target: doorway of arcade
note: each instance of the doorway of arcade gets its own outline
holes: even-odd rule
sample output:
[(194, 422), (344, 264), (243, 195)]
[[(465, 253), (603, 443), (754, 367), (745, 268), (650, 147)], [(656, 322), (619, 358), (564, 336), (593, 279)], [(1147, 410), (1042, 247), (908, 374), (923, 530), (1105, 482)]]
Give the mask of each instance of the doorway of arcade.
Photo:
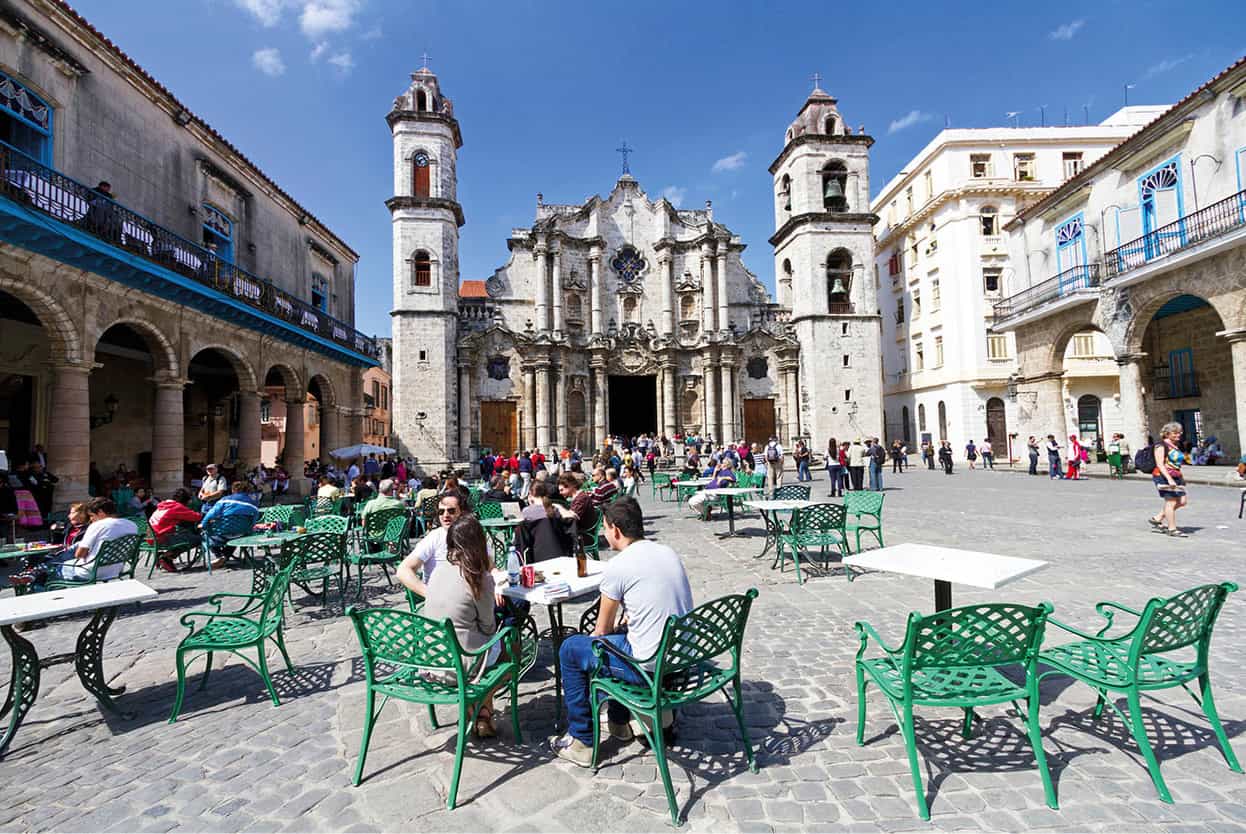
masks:
[(631, 376), (613, 376), (608, 377), (608, 430), (610, 434), (632, 438), (646, 433), (653, 435), (657, 433), (657, 375)]

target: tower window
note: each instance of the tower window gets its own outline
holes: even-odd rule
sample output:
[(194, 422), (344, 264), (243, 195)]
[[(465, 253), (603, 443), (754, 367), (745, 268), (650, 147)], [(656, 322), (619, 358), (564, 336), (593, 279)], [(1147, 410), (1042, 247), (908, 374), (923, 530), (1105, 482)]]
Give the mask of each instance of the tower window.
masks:
[(828, 116), (825, 121), (824, 126), (824, 133), (827, 135), (833, 135), (835, 132), (836, 124), (836, 120), (834, 116)]
[(424, 112), (429, 110), (427, 93), (422, 89), (416, 91), (415, 102), (417, 112), (418, 111)]
[(998, 212), (994, 206), (984, 206), (980, 211), (980, 226), (982, 235), (988, 237), (994, 237), (999, 235)]
[(984, 284), (984, 290), (987, 295), (997, 295), (1001, 293), (1002, 289), (1002, 268), (996, 267), (984, 267), (982, 271)]
[(780, 191), (780, 201), (785, 211), (791, 211), (791, 180), (790, 175), (785, 174), (781, 180)]
[(848, 335), (848, 322), (841, 322), (841, 335)]
[(832, 161), (822, 171), (823, 197), (823, 206), (825, 211), (832, 212), (845, 212), (848, 208), (846, 195), (847, 175), (847, 168), (842, 162)]
[(828, 293), (829, 313), (851, 313), (850, 294), (850, 287), (852, 275), (852, 255), (844, 249), (837, 249), (828, 256), (826, 267)]
[(51, 107), (28, 89), (5, 74), (0, 73), (0, 140), (40, 162), (47, 164), (51, 163), (53, 111)]
[(782, 270), (785, 277), (790, 280), (793, 275), (793, 270), (792, 265), (789, 259), (784, 259), (782, 266)]
[(418, 350), (418, 361), (427, 361), (427, 350)]
[(427, 153), (422, 151), (416, 153), (414, 157), (413, 184), (413, 195), (418, 198), (428, 198), (431, 193), (430, 170), (431, 172), (430, 159)]
[(418, 251), (413, 258), (413, 285), (416, 287), (432, 287), (432, 266), (431, 259), (428, 253), (424, 251)]
[(991, 158), (990, 154), (971, 154), (970, 160), (971, 164), (971, 178), (990, 178), (992, 174)]
[(850, 366), (850, 355), (845, 353), (842, 357), (842, 366), (846, 368)]
[(844, 389), (844, 402), (851, 402), (851, 389)]
[(328, 282), (324, 275), (317, 273), (313, 273), (311, 283), (311, 296), (312, 306), (323, 312), (328, 312)]

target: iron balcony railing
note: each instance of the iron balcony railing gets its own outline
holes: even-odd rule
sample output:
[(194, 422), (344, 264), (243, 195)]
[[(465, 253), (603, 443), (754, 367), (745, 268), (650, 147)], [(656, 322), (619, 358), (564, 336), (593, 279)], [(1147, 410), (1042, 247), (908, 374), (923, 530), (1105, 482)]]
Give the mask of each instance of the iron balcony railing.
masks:
[(118, 247), (261, 311), (348, 349), (373, 358), (378, 356), (377, 342), (317, 308), (169, 230), (158, 225), (113, 200), (10, 147), (0, 144), (0, 193), (61, 222), (69, 224), (108, 244)]
[(1035, 308), (1060, 298), (1076, 294), (1084, 290), (1100, 287), (1100, 264), (1094, 263), (1073, 267), (994, 304), (994, 314), (997, 319), (1003, 319)]
[(1246, 189), (1227, 198), (1181, 218), (1107, 252), (1104, 258), (1105, 280), (1138, 268), (1158, 258), (1172, 254), (1246, 226)]

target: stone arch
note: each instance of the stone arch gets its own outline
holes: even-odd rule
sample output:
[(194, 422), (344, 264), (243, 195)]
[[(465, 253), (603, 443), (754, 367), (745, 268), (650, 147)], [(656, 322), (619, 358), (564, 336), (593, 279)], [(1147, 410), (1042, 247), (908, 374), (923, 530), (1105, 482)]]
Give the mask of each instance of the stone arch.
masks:
[(268, 367), (264, 376), (264, 383), (267, 384), (268, 377), (275, 372), (281, 378), (281, 383), (286, 389), (286, 401), (301, 401), (305, 396), (305, 388), (297, 371), (291, 366), (285, 363), (275, 362)]
[[(1088, 318), (1071, 322), (1057, 331), (1051, 342), (1051, 352), (1049, 358), (1049, 369), (1057, 371), (1064, 369), (1065, 353), (1069, 343), (1075, 335), (1089, 331), (1107, 334), (1093, 319)], [(1117, 350), (1117, 346), (1113, 344), (1113, 349)], [(1109, 342), (1113, 341), (1109, 337)]]
[(92, 349), (111, 328), (121, 325), (128, 326), (140, 334), (146, 343), (154, 361), (154, 370), (158, 373), (162, 371), (176, 377), (181, 375), (181, 364), (178, 358), (177, 351), (172, 341), (158, 326), (144, 318), (137, 316), (123, 316), (101, 325), (93, 336)]
[(309, 376), (308, 381), (308, 391), (310, 392), (311, 386), (313, 382), (317, 384), (324, 397), (320, 403), (323, 408), (335, 408), (339, 403), (339, 398), (337, 394), (336, 388), (331, 378), (327, 373), (320, 371), (316, 371)]
[(48, 336), (51, 357), (54, 362), (83, 362), (82, 337), (74, 322), (60, 302), (50, 293), (23, 279), (18, 279), (0, 273), (0, 289), (22, 301), (36, 315)]
[(1234, 311), (1225, 308), (1225, 299), (1221, 297), (1209, 297), (1186, 291), (1174, 282), (1154, 293), (1149, 299), (1133, 305), (1134, 314), (1125, 328), (1122, 339), (1125, 354), (1134, 354), (1142, 352), (1144, 336), (1153, 317), (1163, 306), (1177, 297), (1189, 295), (1207, 303), (1215, 312), (1219, 318), (1224, 329), (1235, 329), (1242, 326), (1241, 317), (1234, 315)]
[(240, 390), (249, 391), (257, 391), (260, 387), (260, 382), (251, 363), (235, 349), (219, 343), (194, 344), (189, 352), (181, 375), (186, 376), (189, 372), (189, 366), (194, 357), (207, 350), (213, 350), (225, 357), (232, 367), (239, 381)]

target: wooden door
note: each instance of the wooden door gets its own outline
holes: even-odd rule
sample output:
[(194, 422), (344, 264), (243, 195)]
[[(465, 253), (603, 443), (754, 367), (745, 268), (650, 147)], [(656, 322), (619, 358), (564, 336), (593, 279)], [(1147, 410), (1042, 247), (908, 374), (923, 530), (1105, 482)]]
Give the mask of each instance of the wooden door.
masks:
[(515, 402), (503, 401), (482, 401), (480, 405), (481, 411), (481, 446), (491, 449), (495, 453), (504, 453), (508, 455), (518, 449), (517, 408)]
[(770, 399), (744, 399), (743, 404), (745, 440), (750, 443), (766, 444), (771, 436), (777, 435), (776, 427), (774, 401)]

